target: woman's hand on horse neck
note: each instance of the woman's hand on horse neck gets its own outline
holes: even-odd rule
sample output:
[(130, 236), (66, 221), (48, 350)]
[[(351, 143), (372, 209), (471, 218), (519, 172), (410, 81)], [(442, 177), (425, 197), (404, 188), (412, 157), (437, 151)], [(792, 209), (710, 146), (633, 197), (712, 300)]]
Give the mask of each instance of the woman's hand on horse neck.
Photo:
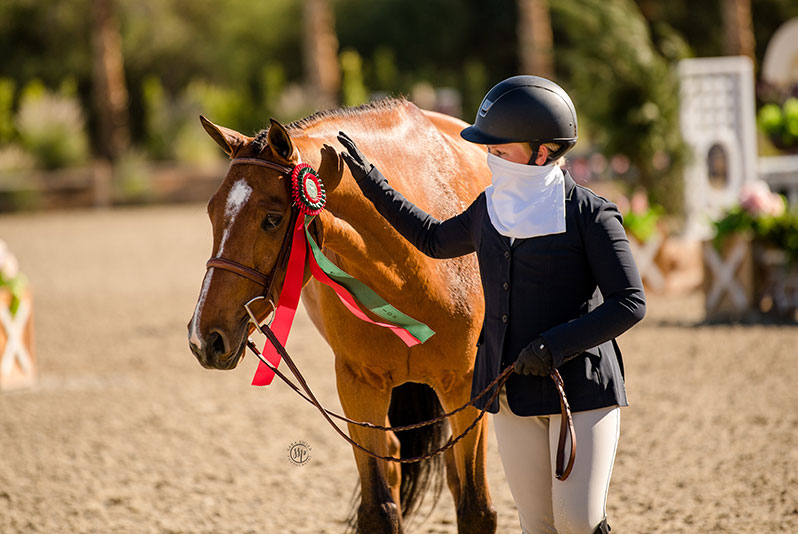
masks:
[(374, 165), (370, 163), (363, 153), (359, 150), (354, 142), (346, 133), (339, 131), (337, 139), (348, 151), (340, 153), (342, 158), (349, 168), (352, 175), (358, 184), (366, 178), (370, 172), (374, 169)]

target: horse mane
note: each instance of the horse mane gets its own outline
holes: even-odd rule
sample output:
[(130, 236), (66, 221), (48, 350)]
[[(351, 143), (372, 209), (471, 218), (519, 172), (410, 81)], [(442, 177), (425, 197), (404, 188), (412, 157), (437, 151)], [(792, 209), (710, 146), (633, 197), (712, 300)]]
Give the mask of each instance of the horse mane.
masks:
[[(287, 130), (301, 130), (310, 127), (327, 118), (350, 118), (373, 112), (391, 110), (406, 104), (408, 100), (404, 97), (391, 97), (389, 96), (357, 106), (326, 109), (314, 113), (304, 118), (294, 121), (287, 125)], [(251, 145), (258, 154), (266, 147), (268, 132), (268, 128), (259, 131), (256, 135)]]

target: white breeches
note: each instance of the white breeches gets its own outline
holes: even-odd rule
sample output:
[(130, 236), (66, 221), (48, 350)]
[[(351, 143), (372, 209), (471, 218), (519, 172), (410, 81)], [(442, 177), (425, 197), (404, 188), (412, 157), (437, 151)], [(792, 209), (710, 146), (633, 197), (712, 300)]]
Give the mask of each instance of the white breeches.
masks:
[[(577, 444), (575, 464), (569, 477), (564, 481), (556, 480), (554, 473), (561, 415), (523, 417), (514, 415), (507, 404), (505, 392), (503, 388), (500, 395), (500, 411), (492, 417), (500, 455), (508, 485), (517, 507), (523, 534), (592, 534), (606, 514), (606, 500), (619, 437), (620, 410), (617, 406), (573, 413), (574, 426)], [(568, 440), (565, 450), (567, 463), (570, 444)]]

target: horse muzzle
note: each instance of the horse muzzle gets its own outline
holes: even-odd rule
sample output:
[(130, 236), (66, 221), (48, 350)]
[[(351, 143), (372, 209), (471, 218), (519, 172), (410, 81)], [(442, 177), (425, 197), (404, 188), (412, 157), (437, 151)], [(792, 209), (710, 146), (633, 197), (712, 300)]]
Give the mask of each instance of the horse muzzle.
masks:
[(238, 344), (234, 343), (229, 335), (220, 330), (212, 329), (205, 339), (199, 339), (194, 336), (189, 336), (189, 345), (192, 352), (202, 367), (207, 369), (228, 370), (235, 368), (243, 355), (245, 346), (246, 337), (244, 332), (234, 337), (242, 340)]

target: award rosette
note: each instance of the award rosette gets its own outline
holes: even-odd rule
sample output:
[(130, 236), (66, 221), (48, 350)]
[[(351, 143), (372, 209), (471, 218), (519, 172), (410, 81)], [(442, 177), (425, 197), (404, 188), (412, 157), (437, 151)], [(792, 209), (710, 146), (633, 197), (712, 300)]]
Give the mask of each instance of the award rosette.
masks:
[(301, 163), (296, 166), (292, 173), (292, 194), (294, 205), (298, 207), (303, 214), (310, 216), (314, 216), (319, 214), (323, 210), (326, 203), (326, 194), (323, 183), (314, 169), (309, 164)]

